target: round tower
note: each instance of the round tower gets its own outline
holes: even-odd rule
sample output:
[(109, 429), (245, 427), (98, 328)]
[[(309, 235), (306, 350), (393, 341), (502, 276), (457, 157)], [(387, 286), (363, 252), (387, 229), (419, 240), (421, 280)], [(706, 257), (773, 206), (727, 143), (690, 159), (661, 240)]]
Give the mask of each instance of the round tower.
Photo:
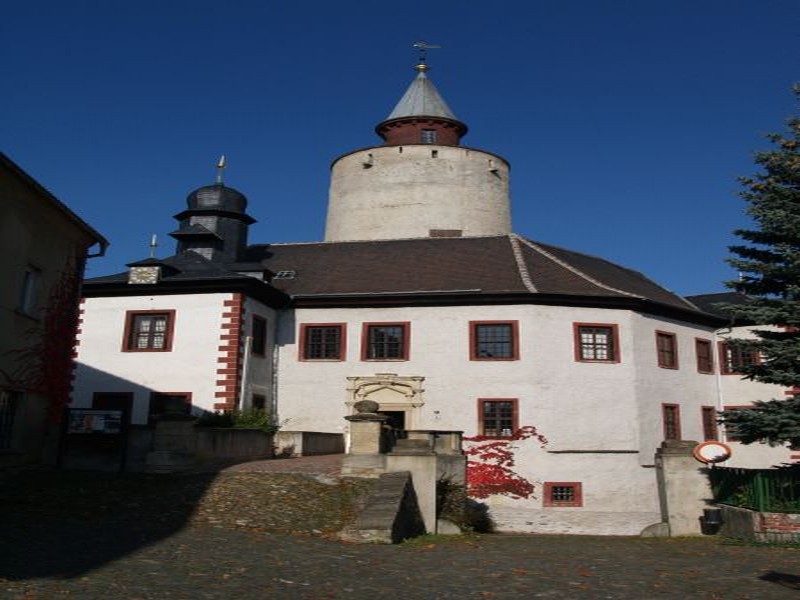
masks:
[(495, 154), (459, 145), (468, 127), (456, 118), (427, 75), (428, 65), (416, 64), (417, 75), (390, 115), (374, 128), (384, 141), (383, 145), (354, 151), (337, 158), (332, 167), (325, 241), (332, 241), (497, 235), (510, 233), (509, 166), (506, 160)]

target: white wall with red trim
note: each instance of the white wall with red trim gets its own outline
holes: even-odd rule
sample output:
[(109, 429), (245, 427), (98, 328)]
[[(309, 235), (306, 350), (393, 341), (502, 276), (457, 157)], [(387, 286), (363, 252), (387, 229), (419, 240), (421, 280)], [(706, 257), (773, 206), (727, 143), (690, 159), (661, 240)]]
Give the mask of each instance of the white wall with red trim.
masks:
[[(98, 392), (132, 392), (134, 396), (132, 424), (147, 424), (150, 393), (190, 393), (194, 412), (219, 408), (226, 402), (237, 402), (242, 389), (268, 388), (271, 381), (271, 344), (268, 348), (267, 359), (252, 359), (251, 380), (242, 388), (241, 379), (244, 345), (252, 314), (263, 314), (271, 324), (275, 324), (274, 311), (254, 301), (242, 299), (240, 294), (224, 293), (165, 295), (86, 298), (82, 304), (83, 314), (76, 355), (76, 367), (71, 407), (91, 407), (93, 395)], [(174, 311), (170, 349), (166, 351), (123, 351), (126, 320), (129, 311)], [(273, 337), (268, 326), (268, 345)]]

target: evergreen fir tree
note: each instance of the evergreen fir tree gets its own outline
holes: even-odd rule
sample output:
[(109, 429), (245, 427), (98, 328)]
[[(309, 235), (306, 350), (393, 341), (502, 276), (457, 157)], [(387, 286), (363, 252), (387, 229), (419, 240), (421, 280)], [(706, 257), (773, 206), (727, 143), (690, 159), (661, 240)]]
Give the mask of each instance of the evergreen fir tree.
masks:
[[(748, 204), (747, 212), (755, 224), (755, 229), (741, 229), (734, 232), (748, 244), (729, 247), (733, 256), (728, 262), (741, 273), (740, 280), (728, 282), (728, 286), (748, 297), (748, 303), (727, 305), (723, 308), (732, 316), (760, 325), (772, 325), (772, 329), (755, 329), (756, 340), (730, 340), (730, 345), (757, 352), (761, 360), (749, 365), (737, 365), (736, 369), (748, 379), (800, 389), (800, 118), (794, 117), (788, 121), (788, 132), (767, 136), (774, 148), (756, 154), (755, 163), (762, 168), (756, 175), (739, 179), (745, 189), (741, 194)], [(775, 445), (787, 442), (800, 449), (800, 398), (772, 400), (755, 403), (753, 408), (721, 412), (722, 419), (744, 444), (761, 441)], [(800, 100), (800, 85), (793, 90)]]

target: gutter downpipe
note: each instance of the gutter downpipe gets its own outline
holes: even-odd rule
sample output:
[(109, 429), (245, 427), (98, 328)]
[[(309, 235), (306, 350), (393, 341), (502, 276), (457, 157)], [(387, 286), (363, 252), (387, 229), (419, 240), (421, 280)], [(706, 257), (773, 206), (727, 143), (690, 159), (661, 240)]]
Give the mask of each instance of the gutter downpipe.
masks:
[[(731, 335), (732, 331), (732, 327), (728, 326), (714, 331), (714, 346), (712, 350), (716, 357), (717, 366), (716, 373), (716, 382), (717, 410), (720, 411), (724, 410), (724, 396), (722, 382), (723, 362), (726, 358), (719, 352), (720, 342), (728, 340), (723, 334)], [(727, 442), (727, 435), (724, 426), (718, 428), (721, 442)]]
[(252, 347), (252, 336), (245, 336), (244, 353), (242, 367), (242, 373), (239, 396), (239, 408), (242, 409), (249, 408), (249, 406), (245, 406), (246, 394)]

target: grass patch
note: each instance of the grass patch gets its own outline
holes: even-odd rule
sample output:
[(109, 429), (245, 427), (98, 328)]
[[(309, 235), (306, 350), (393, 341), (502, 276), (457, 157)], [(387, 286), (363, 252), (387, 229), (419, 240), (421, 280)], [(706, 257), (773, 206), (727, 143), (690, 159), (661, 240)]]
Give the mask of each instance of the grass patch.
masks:
[(773, 542), (754, 540), (749, 540), (738, 538), (722, 537), (719, 543), (722, 545), (735, 546), (764, 547), (768, 547), (790, 549), (800, 550), (800, 541), (790, 542)]

